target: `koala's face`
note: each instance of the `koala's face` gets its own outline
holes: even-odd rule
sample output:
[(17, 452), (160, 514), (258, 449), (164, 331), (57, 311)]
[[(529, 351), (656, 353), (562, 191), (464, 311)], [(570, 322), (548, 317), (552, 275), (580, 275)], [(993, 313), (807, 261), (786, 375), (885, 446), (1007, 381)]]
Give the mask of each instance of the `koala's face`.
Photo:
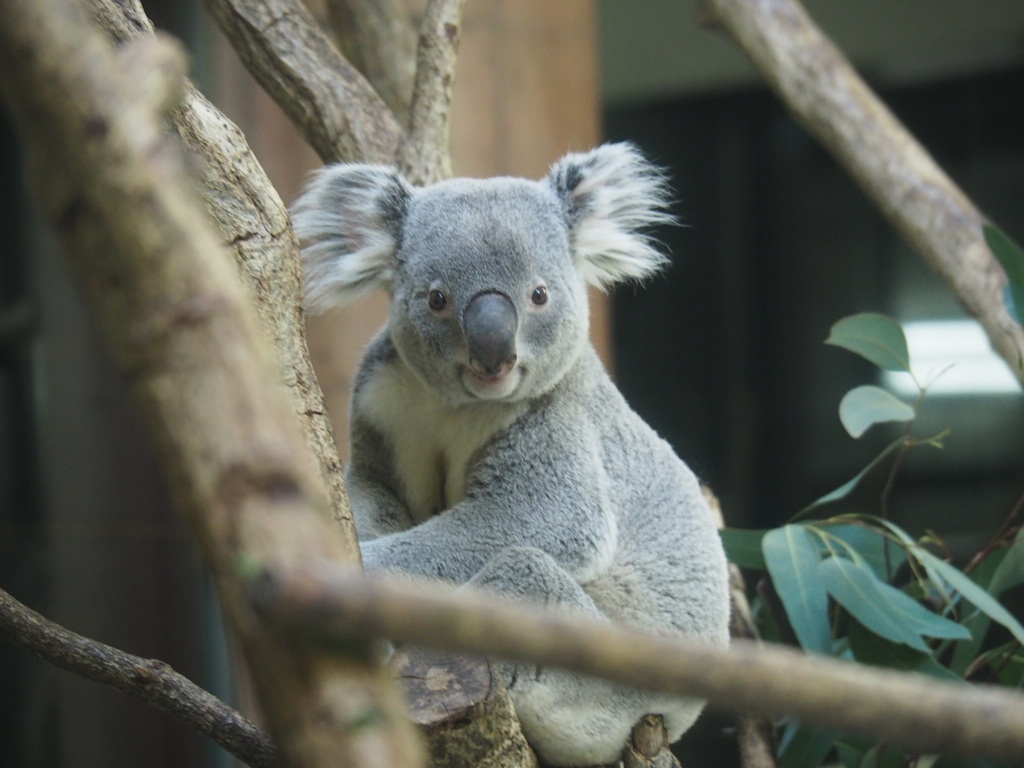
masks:
[(517, 179), (453, 180), (416, 191), (409, 199), (392, 277), (391, 334), (400, 355), (425, 384), (451, 403), (479, 400), (518, 400), (542, 394), (555, 385), (582, 352), (588, 332), (588, 308), (585, 282), (573, 262), (569, 232), (560, 201), (545, 184)]
[(654, 274), (666, 261), (643, 232), (648, 226), (673, 220), (666, 212), (667, 190), (661, 173), (628, 144), (614, 144), (562, 158), (545, 179), (536, 182), (519, 179), (453, 180), (415, 190), (395, 169), (384, 166), (340, 164), (324, 168), (314, 178), (292, 211), (296, 230), (303, 240), (307, 309), (316, 313), (377, 287), (392, 294), (390, 333), (400, 355), (424, 382), (450, 402), (524, 399), (547, 392), (565, 375), (587, 342), (588, 312), (585, 283), (605, 286)]

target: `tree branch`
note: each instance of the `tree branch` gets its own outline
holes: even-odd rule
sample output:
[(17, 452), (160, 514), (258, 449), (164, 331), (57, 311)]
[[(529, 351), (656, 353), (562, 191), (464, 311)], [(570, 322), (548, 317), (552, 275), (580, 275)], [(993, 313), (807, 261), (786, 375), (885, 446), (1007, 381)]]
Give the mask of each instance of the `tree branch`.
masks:
[(625, 628), (496, 600), (490, 596), (420, 585), (338, 569), (310, 567), (295, 570), (271, 571), (250, 584), (249, 597), (257, 611), (280, 628), (312, 643), (344, 646), (355, 638), (389, 638), (395, 641), (560, 667), (638, 687), (709, 699), (711, 705), (767, 718), (790, 714), (803, 721), (902, 745), (917, 752), (983, 756), (1018, 764), (1024, 757), (1024, 697), (1003, 689), (946, 684), (918, 675), (894, 672), (739, 640), (728, 650), (683, 639), (650, 636)]
[(988, 247), (981, 230), (986, 219), (868, 87), (829, 39), (823, 34), (796, 0), (702, 0), (704, 17), (728, 31), (791, 111), (858, 183), (889, 220), (949, 286), (965, 308), (981, 322), (993, 347), (1007, 362), (1018, 379), (1024, 384), (1024, 332), (1009, 314), (1003, 298), (1006, 275)]
[(454, 88), (455, 68), (461, 32), (461, 18), (465, 0), (430, 0), (420, 29), (417, 53), (416, 73), (408, 134), (400, 149), (398, 166), (413, 184), (425, 184), (451, 177), (452, 169), (449, 147), (450, 137), (450, 110)]
[[(736, 740), (742, 768), (776, 768), (775, 747), (773, 736), (774, 729), (771, 720), (754, 718), (741, 713), (736, 720)], [(757, 641), (756, 626), (747, 597), (746, 585), (740, 568), (732, 563), (728, 564), (731, 611), (730, 616), (730, 638)], [(717, 526), (720, 530), (726, 526), (719, 499), (708, 485), (702, 485), (701, 490), (710, 507)]]
[[(194, 165), (200, 177), (200, 191), (207, 209), (223, 240), (231, 249), (263, 323), (275, 344), (281, 375), (292, 397), (294, 408), (319, 466), (321, 478), (328, 490), (332, 509), (347, 539), (355, 542), (355, 529), (333, 433), (325, 402), (309, 357), (301, 308), (302, 286), (298, 244), (285, 207), (239, 129), (191, 85), (187, 83), (182, 104), (172, 112), (172, 120), (186, 149), (198, 160)], [(122, 43), (152, 36), (153, 27), (138, 0), (89, 0), (93, 16), (115, 41)]]
[(326, 5), (328, 19), (344, 55), (367, 79), (404, 127), (408, 124), (416, 66), (417, 33), (406, 0), (327, 0)]
[(216, 19), (247, 67), (298, 128), (306, 140), (325, 162), (350, 161), (392, 163), (402, 135), (401, 127), (389, 109), (362, 75), (339, 54), (300, 0), (205, 0), (205, 4)]
[(260, 768), (272, 766), (277, 758), (276, 749), (267, 735), (249, 720), (217, 698), (175, 671), (162, 661), (144, 659), (74, 633), (36, 613), (0, 589), (0, 636), (47, 662), (86, 678), (137, 697), (199, 731), (248, 765)]
[(35, 187), (56, 226), (74, 272), (104, 336), (148, 416), (179, 502), (186, 512), (214, 578), (227, 615), (243, 647), (271, 732), (287, 763), (306, 766), (350, 764), (394, 768), (421, 764), (421, 752), (394, 685), (355, 645), (343, 656), (296, 650), (251, 612), (242, 592), (241, 573), (301, 560), (344, 562), (354, 549), (331, 519), (325, 494), (279, 379), (276, 363), (230, 257), (220, 246), (193, 194), (180, 157), (151, 106), (167, 99), (138, 102), (136, 82), (147, 78), (138, 61), (130, 72), (104, 42), (78, 4), (56, 0), (3, 0), (0, 5), (0, 86), (26, 142)]

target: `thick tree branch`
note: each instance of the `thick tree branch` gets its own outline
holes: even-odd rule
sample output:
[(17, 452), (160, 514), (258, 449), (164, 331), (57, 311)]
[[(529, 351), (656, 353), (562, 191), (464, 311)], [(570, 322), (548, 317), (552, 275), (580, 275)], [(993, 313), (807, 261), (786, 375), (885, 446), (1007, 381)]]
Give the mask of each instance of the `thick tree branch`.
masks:
[(868, 87), (844, 57), (814, 23), (796, 0), (702, 0), (705, 18), (727, 30), (794, 114), (864, 189), (881, 211), (950, 287), (965, 308), (981, 322), (994, 349), (1006, 360), (1016, 376), (1024, 383), (1024, 332), (1008, 313), (1002, 294), (1007, 278), (985, 242), (981, 228), (986, 219)]
[(420, 30), (417, 54), (416, 73), (408, 134), (400, 149), (398, 166), (414, 184), (427, 184), (450, 177), (452, 169), (449, 147), (450, 125), (450, 110), (454, 88), (455, 68), (461, 32), (461, 21), (465, 0), (430, 0)]
[(105, 684), (141, 699), (208, 737), (248, 765), (260, 768), (272, 766), (276, 759), (276, 749), (267, 735), (249, 720), (217, 698), (175, 671), (164, 662), (144, 659), (79, 635), (43, 617), (0, 589), (0, 636), (30, 652), (42, 660), (98, 683)]
[[(248, 145), (242, 132), (192, 86), (187, 84), (182, 104), (172, 112), (172, 120), (185, 147), (196, 159), (194, 166), (200, 176), (200, 193), (223, 241), (230, 247), (264, 325), (273, 340), (278, 357), (281, 374), (292, 397), (293, 406), (318, 463), (322, 479), (329, 492), (332, 509), (348, 540), (355, 542), (355, 530), (334, 437), (323, 396), (307, 352), (304, 319), (301, 310), (302, 284), (297, 241), (284, 205)], [(115, 41), (121, 43), (151, 36), (154, 28), (137, 0), (89, 0), (93, 16)], [(352, 559), (359, 556), (354, 545)]]
[(354, 647), (342, 657), (298, 651), (254, 616), (245, 601), (239, 574), (264, 567), (284, 567), (295, 560), (343, 562), (352, 550), (331, 518), (326, 497), (279, 378), (276, 363), (229, 255), (221, 248), (195, 198), (178, 153), (150, 107), (166, 98), (139, 103), (136, 83), (149, 77), (137, 60), (128, 72), (83, 14), (80, 4), (57, 0), (1, 0), (0, 11), (0, 88), (21, 128), (37, 192), (56, 225), (73, 270), (106, 339), (152, 424), (181, 507), (186, 511), (246, 656), (271, 731), (287, 763), (306, 766), (349, 764), (394, 768), (420, 764), (420, 753), (393, 684)]
[(407, 0), (327, 0), (326, 5), (328, 19), (344, 55), (369, 81), (403, 126), (408, 124), (416, 66), (417, 33)]
[(250, 71), (300, 130), (306, 140), (325, 162), (350, 161), (389, 163), (393, 161), (402, 135), (401, 125), (362, 75), (340, 55), (300, 0), (205, 0), (206, 4)]
[(388, 637), (394, 641), (561, 667), (635, 686), (707, 698), (713, 706), (763, 717), (792, 715), (808, 723), (856, 733), (924, 753), (934, 752), (999, 759), (1014, 764), (1024, 760), (1024, 696), (1004, 689), (945, 684), (923, 676), (894, 672), (739, 640), (729, 650), (685, 640), (647, 635), (624, 628), (498, 601), (490, 596), (423, 586), (342, 569), (311, 568), (270, 572), (252, 583), (249, 594), (257, 611), (283, 629), (313, 643), (342, 645), (356, 638)]

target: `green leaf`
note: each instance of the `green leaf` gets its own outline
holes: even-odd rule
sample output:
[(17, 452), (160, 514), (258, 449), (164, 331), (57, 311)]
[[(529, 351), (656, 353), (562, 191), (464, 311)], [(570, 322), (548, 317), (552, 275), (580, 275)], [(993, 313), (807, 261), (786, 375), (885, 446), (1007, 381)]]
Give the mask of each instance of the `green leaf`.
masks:
[(867, 628), (884, 638), (926, 653), (930, 650), (915, 627), (900, 620), (898, 613), (887, 606), (880, 586), (887, 586), (878, 581), (869, 570), (857, 567), (852, 561), (837, 557), (831, 557), (822, 562), (819, 568), (822, 583), (829, 594)]
[(899, 749), (891, 745), (881, 744), (869, 749), (865, 754), (859, 768), (902, 768), (908, 764), (907, 756)]
[(889, 445), (853, 478), (834, 490), (816, 500), (795, 515), (794, 519), (802, 517), (821, 506), (840, 500), (849, 495), (870, 472), (876, 467), (890, 454), (904, 444), (904, 438), (900, 438)]
[(794, 631), (802, 647), (810, 651), (829, 654), (831, 649), (831, 636), (828, 618), (828, 597), (818, 575), (820, 556), (813, 537), (803, 526), (790, 524), (767, 532), (762, 539), (762, 550), (766, 565)]
[(1024, 582), (1024, 530), (1022, 530), (1000, 561), (988, 585), (987, 590), (990, 594), (997, 595)]
[(823, 761), (835, 742), (836, 732), (798, 724), (795, 731), (784, 745), (777, 768), (817, 768)]
[(880, 579), (886, 580), (906, 562), (906, 554), (902, 546), (892, 541), (878, 529), (867, 525), (841, 523), (822, 526), (823, 530), (847, 543), (864, 559)]
[(940, 664), (931, 653), (927, 653), (912, 649), (906, 645), (892, 642), (883, 638), (866, 628), (858, 621), (852, 618), (849, 622), (848, 642), (856, 660), (866, 664), (904, 671), (913, 671), (947, 681), (964, 682), (960, 676)]
[(719, 533), (729, 561), (740, 567), (764, 570), (766, 566), (762, 550), (762, 540), (765, 534), (765, 530), (750, 530), (731, 528), (723, 528)]
[(861, 313), (840, 320), (833, 325), (829, 337), (825, 343), (844, 348), (859, 355), (883, 369), (893, 371), (909, 372), (909, 355), (905, 335), (901, 326), (889, 317), (876, 313)]
[(916, 414), (914, 408), (900, 400), (885, 389), (871, 385), (863, 385), (850, 390), (841, 400), (839, 408), (840, 419), (844, 427), (853, 438), (858, 438), (869, 428), (875, 424), (895, 421), (904, 422), (913, 420)]
[(914, 546), (913, 555), (924, 565), (943, 579), (965, 599), (993, 620), (1006, 628), (1019, 641), (1024, 643), (1024, 627), (991, 595), (983, 588), (976, 584), (963, 572), (919, 546)]
[(1011, 239), (997, 227), (986, 225), (983, 229), (985, 240), (1006, 273), (1009, 281), (1007, 288), (1010, 300), (1008, 304), (1013, 315), (1020, 324), (1024, 315), (1024, 251)]
[(866, 750), (854, 745), (846, 743), (839, 743), (835, 744), (837, 756), (845, 768), (860, 768), (865, 757)]
[(955, 673), (962, 676), (966, 673), (980, 652), (985, 637), (991, 624), (991, 619), (979, 610), (976, 610), (962, 620), (962, 626), (966, 627), (971, 634), (971, 639), (956, 643), (954, 652), (948, 663), (950, 669)]

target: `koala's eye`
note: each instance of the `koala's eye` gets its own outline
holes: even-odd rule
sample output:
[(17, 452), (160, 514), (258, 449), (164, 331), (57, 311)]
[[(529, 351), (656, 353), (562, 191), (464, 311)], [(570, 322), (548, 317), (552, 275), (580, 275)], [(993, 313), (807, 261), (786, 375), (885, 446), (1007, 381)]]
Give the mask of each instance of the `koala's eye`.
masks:
[(531, 296), (531, 300), (534, 305), (540, 306), (546, 304), (548, 300), (548, 291), (546, 287), (541, 285), (534, 288)]
[(428, 305), (430, 309), (436, 312), (440, 312), (446, 308), (448, 303), (448, 299), (445, 293), (439, 289), (432, 289), (428, 295)]

